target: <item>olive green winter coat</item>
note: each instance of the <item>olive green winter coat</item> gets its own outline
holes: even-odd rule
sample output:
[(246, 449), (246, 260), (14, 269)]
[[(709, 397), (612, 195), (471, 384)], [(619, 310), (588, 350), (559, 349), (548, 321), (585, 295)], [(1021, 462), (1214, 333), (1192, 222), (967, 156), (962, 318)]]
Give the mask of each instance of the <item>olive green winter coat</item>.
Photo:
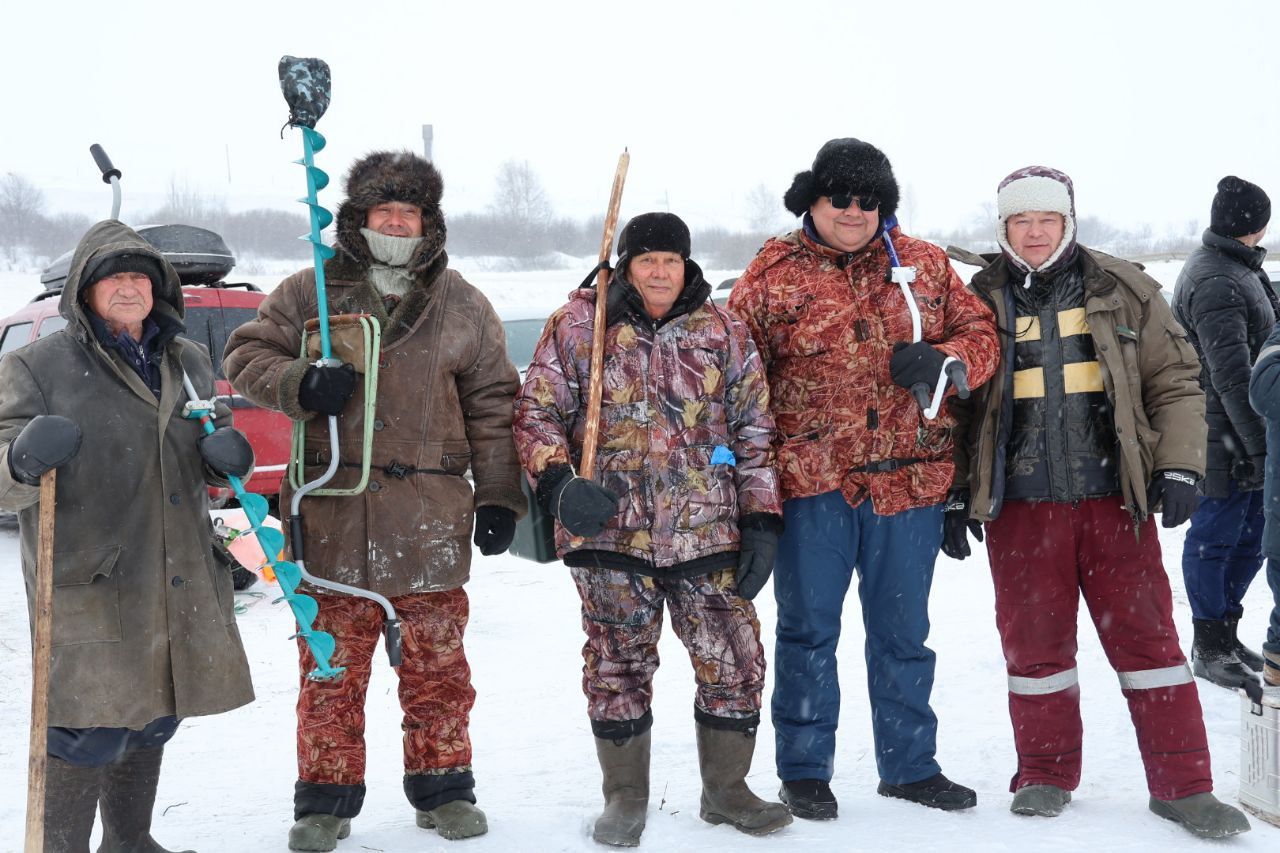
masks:
[[(52, 649), (49, 719), (50, 726), (140, 728), (161, 716), (189, 717), (227, 711), (253, 701), (249, 669), (235, 621), (231, 575), (212, 555), (207, 485), (221, 483), (204, 466), (196, 444), (202, 432), (198, 421), (180, 417), (187, 398), (181, 381), (184, 369), (203, 398), (214, 396), (214, 379), (208, 351), (178, 336), (163, 347), (159, 401), (132, 368), (97, 342), (79, 298), (86, 268), (118, 253), (148, 254), (158, 260), (165, 275), (152, 312), (182, 319), (183, 299), (177, 275), (160, 254), (123, 224), (109, 219), (90, 228), (74, 255), (59, 308), (67, 327), (0, 358), (0, 508), (19, 512), (22, 564), (32, 610), (38, 536), (39, 488), (13, 480), (8, 463), (9, 445), (33, 416), (54, 414), (76, 421), (84, 435), (78, 455), (57, 470)], [(229, 410), (218, 405), (219, 425), (229, 424)]]

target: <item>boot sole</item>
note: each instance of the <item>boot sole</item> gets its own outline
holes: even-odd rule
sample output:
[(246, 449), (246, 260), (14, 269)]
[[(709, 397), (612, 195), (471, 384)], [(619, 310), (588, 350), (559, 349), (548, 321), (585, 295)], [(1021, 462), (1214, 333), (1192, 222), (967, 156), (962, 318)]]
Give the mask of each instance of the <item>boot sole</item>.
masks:
[(701, 811), (700, 816), (702, 820), (714, 825), (728, 824), (743, 833), (755, 836), (763, 836), (771, 834), (791, 824), (793, 820), (790, 812), (786, 813), (782, 818), (757, 828), (750, 827), (737, 822), (726, 816), (713, 812)]
[(1208, 829), (1189, 823), (1173, 809), (1163, 802), (1152, 797), (1149, 804), (1150, 811), (1162, 818), (1178, 824), (1197, 837), (1208, 839), (1215, 839), (1231, 837), (1249, 831), (1250, 827), (1246, 825), (1239, 828), (1223, 830), (1216, 830)]
[[(295, 842), (293, 838), (289, 839), (289, 850), (294, 851), (304, 851), (307, 853), (323, 853), (336, 849), (336, 844), (326, 847), (313, 846), (299, 847), (294, 846)], [(351, 821), (347, 818), (339, 828), (336, 835), (336, 840), (343, 840), (349, 837), (351, 833)]]

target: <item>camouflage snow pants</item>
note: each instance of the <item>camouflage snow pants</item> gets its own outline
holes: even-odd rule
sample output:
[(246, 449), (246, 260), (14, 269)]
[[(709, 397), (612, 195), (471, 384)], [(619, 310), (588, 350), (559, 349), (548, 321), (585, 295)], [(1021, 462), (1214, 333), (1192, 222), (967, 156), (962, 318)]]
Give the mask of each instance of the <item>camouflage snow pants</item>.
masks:
[[(407, 775), (469, 770), (472, 756), (467, 724), (475, 696), (462, 641), (469, 614), (468, 598), (463, 588), (443, 592), (406, 595), (391, 598), (401, 622), (403, 663), (399, 669), (399, 698), (403, 713), (404, 768)], [(365, 778), (364, 706), (374, 653), (381, 654), (383, 609), (372, 601), (340, 595), (315, 594), (320, 609), (314, 627), (332, 633), (337, 644), (332, 663), (347, 669), (336, 681), (316, 682), (305, 677), (316, 665), (305, 643), (299, 639), (301, 684), (297, 707), (297, 745), (300, 782), (324, 785), (361, 785)]]
[(662, 626), (664, 603), (670, 607), (672, 626), (689, 653), (697, 685), (694, 712), (700, 716), (736, 720), (752, 728), (758, 721), (765, 671), (765, 660), (754, 605), (738, 596), (732, 568), (686, 579), (653, 578), (627, 572), (586, 568), (570, 568), (582, 602), (582, 616), (585, 633), (583, 686), (588, 702), (588, 714), (599, 737), (609, 727), (598, 724), (648, 719), (652, 696), (652, 678), (659, 662), (657, 646)]

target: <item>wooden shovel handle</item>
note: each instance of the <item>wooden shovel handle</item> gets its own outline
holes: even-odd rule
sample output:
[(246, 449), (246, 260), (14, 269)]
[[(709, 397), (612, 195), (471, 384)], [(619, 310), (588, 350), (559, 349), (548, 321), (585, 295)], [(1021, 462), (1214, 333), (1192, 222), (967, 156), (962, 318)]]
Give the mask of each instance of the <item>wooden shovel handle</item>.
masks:
[(56, 503), (56, 469), (50, 469), (41, 476), (39, 503), (39, 535), (35, 587), (34, 630), (32, 650), (33, 671), (25, 853), (43, 853), (47, 752), (47, 737), (51, 656), (54, 526)]

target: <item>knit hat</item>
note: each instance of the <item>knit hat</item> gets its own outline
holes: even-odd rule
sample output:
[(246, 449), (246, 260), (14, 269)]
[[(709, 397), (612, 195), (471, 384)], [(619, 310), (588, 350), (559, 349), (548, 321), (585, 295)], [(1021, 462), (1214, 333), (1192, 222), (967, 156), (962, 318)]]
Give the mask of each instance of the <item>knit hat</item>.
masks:
[(1211, 208), (1210, 230), (1221, 237), (1238, 238), (1263, 230), (1269, 222), (1271, 209), (1269, 197), (1259, 186), (1233, 175), (1229, 175), (1219, 180)]
[(102, 279), (117, 274), (127, 272), (145, 274), (152, 282), (153, 293), (163, 281), (163, 275), (160, 264), (154, 257), (144, 254), (127, 252), (110, 255), (102, 259), (87, 272), (84, 285), (81, 290), (85, 290)]
[(622, 230), (619, 239), (618, 251), (620, 267), (628, 259), (650, 252), (660, 251), (677, 253), (685, 260), (689, 259), (691, 252), (691, 236), (687, 226), (677, 215), (667, 212), (648, 212), (633, 217)]
[(443, 178), (431, 162), (409, 151), (380, 151), (369, 154), (352, 164), (346, 178), (347, 199), (339, 205), (337, 216), (337, 244), (363, 266), (369, 266), (374, 259), (365, 239), (360, 231), (371, 208), (386, 202), (398, 202), (415, 205), (422, 209), (423, 241), (407, 267), (412, 271), (422, 269), (444, 249), (446, 232), (443, 214), (439, 206), (443, 191)]
[(854, 138), (838, 138), (827, 141), (817, 153), (811, 169), (796, 174), (791, 186), (784, 195), (784, 205), (794, 216), (801, 216), (822, 196), (844, 193), (874, 196), (879, 202), (879, 215), (882, 222), (895, 214), (900, 198), (899, 189), (888, 158), (875, 146)]
[[(1076, 220), (1073, 184), (1069, 176), (1058, 170), (1043, 166), (1028, 166), (1015, 171), (1000, 181), (997, 193), (997, 241), (1006, 254), (1018, 266), (1029, 272), (1047, 270), (1074, 247), (1076, 232)], [(1015, 253), (1008, 241), (1006, 222), (1012, 216), (1033, 211), (1057, 212), (1064, 217), (1064, 231), (1062, 241), (1049, 258), (1035, 270), (1031, 269), (1024, 260)]]

